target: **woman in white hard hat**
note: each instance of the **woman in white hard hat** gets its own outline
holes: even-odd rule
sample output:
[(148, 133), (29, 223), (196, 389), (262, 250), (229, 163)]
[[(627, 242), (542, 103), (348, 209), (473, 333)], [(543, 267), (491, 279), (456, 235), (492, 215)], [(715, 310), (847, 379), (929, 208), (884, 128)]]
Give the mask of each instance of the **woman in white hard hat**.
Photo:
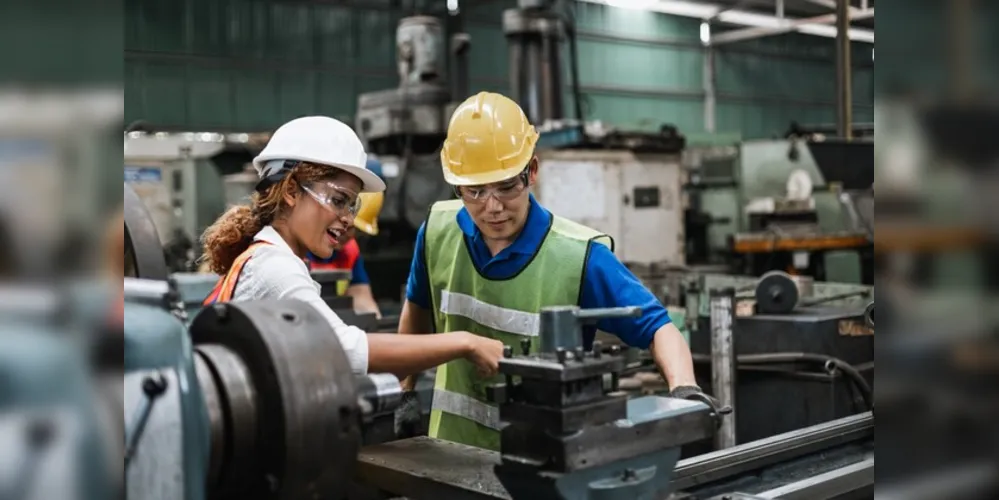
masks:
[(274, 133), (264, 150), (252, 161), (261, 177), (250, 205), (233, 207), (220, 217), (203, 235), (204, 254), (210, 270), (223, 277), (205, 301), (206, 305), (218, 302), (269, 299), (298, 299), (312, 304), (326, 317), (336, 332), (354, 371), (392, 373), (400, 377), (419, 372), (457, 358), (467, 358), (485, 375), (495, 374), (503, 348), (500, 342), (463, 332), (432, 336), (433, 342), (427, 343), (424, 338), (391, 334), (366, 334), (358, 328), (345, 324), (320, 297), (320, 287), (311, 277), (304, 261), (308, 253), (327, 259), (338, 246), (337, 239), (350, 227), (359, 208), (358, 195), (363, 192), (382, 192), (385, 188), (384, 182), (366, 168), (366, 156), (359, 138), (346, 124), (329, 117), (314, 116), (295, 119), (285, 124)]

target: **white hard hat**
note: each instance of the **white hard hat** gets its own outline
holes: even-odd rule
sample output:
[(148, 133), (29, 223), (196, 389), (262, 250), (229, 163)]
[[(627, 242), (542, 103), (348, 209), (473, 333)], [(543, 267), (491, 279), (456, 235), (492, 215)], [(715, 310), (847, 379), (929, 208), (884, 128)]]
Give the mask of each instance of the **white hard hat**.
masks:
[(339, 168), (356, 176), (362, 181), (362, 192), (380, 192), (386, 189), (385, 183), (375, 174), (366, 168), (367, 156), (360, 140), (356, 134), (349, 126), (334, 118), (322, 116), (308, 116), (289, 121), (276, 130), (261, 153), (252, 162), (262, 180), (284, 170), (287, 160), (307, 162)]

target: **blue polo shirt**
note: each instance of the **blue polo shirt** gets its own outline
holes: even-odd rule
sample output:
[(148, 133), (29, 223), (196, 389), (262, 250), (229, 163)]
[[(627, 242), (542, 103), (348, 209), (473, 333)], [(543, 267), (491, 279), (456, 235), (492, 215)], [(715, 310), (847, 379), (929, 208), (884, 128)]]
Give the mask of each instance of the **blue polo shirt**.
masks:
[[(616, 257), (606, 245), (590, 243), (591, 248), (586, 261), (579, 307), (586, 308), (641, 306), (643, 313), (640, 317), (603, 319), (594, 326), (584, 327), (584, 345), (589, 348), (594, 338), (596, 329), (615, 334), (630, 346), (643, 349), (648, 348), (657, 330), (670, 321), (667, 310), (656, 298)], [(490, 279), (502, 280), (514, 276), (528, 264), (546, 235), (552, 215), (530, 195), (530, 206), (525, 228), (513, 243), (493, 257), (468, 212), (463, 208), (457, 213), (457, 222), (468, 242), (473, 263), (482, 275)], [(429, 282), (424, 254), (426, 223), (419, 228), (406, 292), (408, 301), (427, 310), (432, 308), (429, 292)]]

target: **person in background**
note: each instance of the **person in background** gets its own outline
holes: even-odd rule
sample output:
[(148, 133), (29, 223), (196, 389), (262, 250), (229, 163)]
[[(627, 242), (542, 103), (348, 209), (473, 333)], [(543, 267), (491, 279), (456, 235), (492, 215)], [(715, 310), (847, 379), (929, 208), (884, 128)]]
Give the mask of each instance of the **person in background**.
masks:
[[(341, 238), (341, 246), (335, 250), (329, 258), (323, 259), (311, 253), (308, 254), (308, 262), (310, 270), (351, 270), (351, 277), (349, 281), (341, 281), (337, 283), (337, 294), (353, 297), (355, 311), (361, 313), (373, 313), (380, 319), (381, 313), (373, 295), (368, 276), (355, 234), (356, 229), (375, 237), (378, 233), (377, 219), (384, 201), (384, 192), (376, 193), (361, 193), (359, 197), (361, 205), (352, 225)], [(369, 157), (367, 164), (368, 170), (382, 178), (381, 164), (377, 160)]]
[(495, 374), (503, 351), (502, 343), (466, 332), (403, 338), (394, 334), (369, 334), (344, 322), (321, 297), (319, 284), (312, 279), (305, 262), (308, 252), (327, 258), (339, 245), (339, 239), (351, 224), (360, 207), (358, 195), (363, 192), (379, 192), (385, 189), (384, 182), (366, 168), (366, 154), (358, 137), (350, 127), (336, 119), (322, 116), (307, 116), (290, 121), (275, 131), (265, 148), (253, 161), (260, 178), (249, 205), (234, 206), (216, 220), (202, 235), (203, 253), (210, 270), (220, 276), (218, 284), (204, 301), (205, 306), (232, 301), (277, 300), (297, 300), (310, 304), (329, 323), (332, 334), (336, 335), (354, 373), (390, 373), (401, 377), (420, 372), (457, 358), (467, 359), (485, 375)]

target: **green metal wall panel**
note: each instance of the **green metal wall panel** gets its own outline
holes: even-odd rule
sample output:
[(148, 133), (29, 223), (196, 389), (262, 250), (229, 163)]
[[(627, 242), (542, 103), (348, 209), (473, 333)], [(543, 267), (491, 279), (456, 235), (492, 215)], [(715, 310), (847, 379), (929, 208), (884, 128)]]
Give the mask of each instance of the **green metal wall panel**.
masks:
[[(352, 119), (358, 93), (396, 86), (394, 28), (405, 12), (390, 9), (391, 0), (356, 1), (353, 6), (316, 2), (261, 0), (126, 0), (125, 44), (126, 119), (144, 119), (163, 126), (231, 130), (268, 130), (297, 115), (319, 113)], [(694, 134), (704, 130), (702, 67), (705, 52), (699, 41), (699, 20), (587, 3), (572, 4), (579, 33), (580, 75), (586, 117), (624, 126), (648, 128), (671, 122)], [(717, 132), (738, 132), (745, 138), (768, 137), (783, 131), (791, 121), (829, 123), (835, 120), (835, 55), (833, 39), (798, 35), (782, 35), (732, 44), (719, 49), (716, 59), (718, 93), (716, 115)], [(471, 38), (470, 67), (472, 90), (508, 90), (507, 45), (501, 29), (502, 10), (516, 5), (514, 0), (476, 3), (466, 0), (460, 3)], [(857, 44), (854, 53), (854, 120), (873, 121), (873, 64), (870, 60), (871, 44)], [(574, 114), (570, 98), (566, 111)]]

